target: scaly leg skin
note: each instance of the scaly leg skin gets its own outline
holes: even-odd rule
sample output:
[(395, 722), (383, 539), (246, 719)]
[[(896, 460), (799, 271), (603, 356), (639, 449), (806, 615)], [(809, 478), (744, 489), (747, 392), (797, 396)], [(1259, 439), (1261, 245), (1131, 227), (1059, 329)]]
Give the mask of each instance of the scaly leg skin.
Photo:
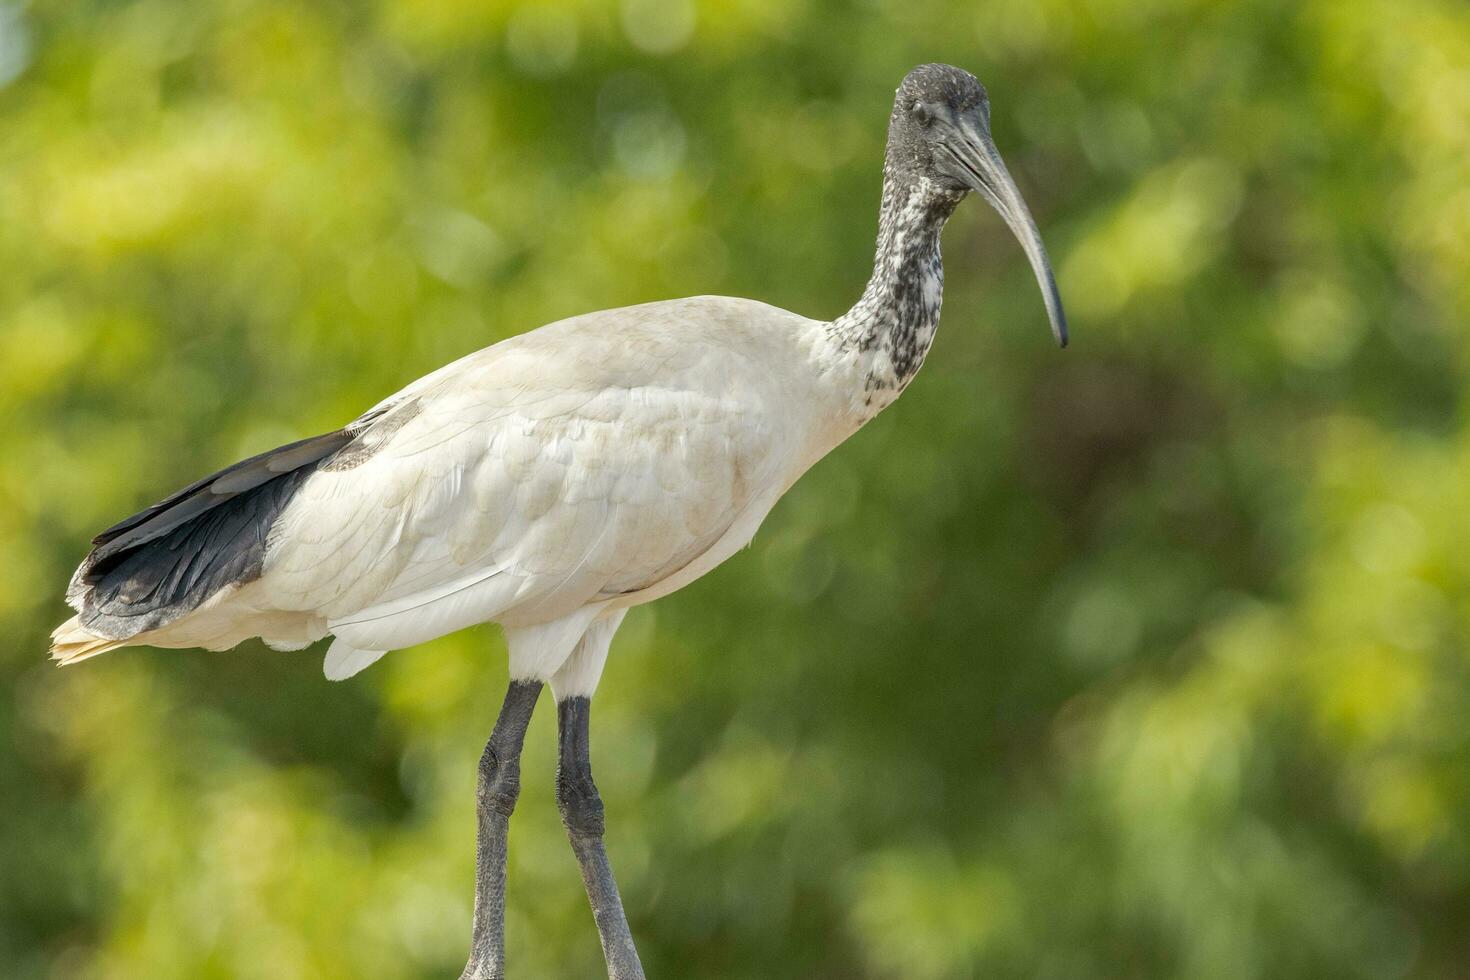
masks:
[(508, 822), (519, 794), (519, 761), (526, 730), (543, 684), (538, 681), (511, 681), (499, 716), (480, 761), (477, 789), (478, 832), (477, 841), (477, 871), (471, 953), (460, 980), (505, 980), (504, 921)]
[(645, 980), (604, 846), (604, 808), (592, 778), (589, 754), (589, 728), (590, 700), (585, 697), (570, 697), (558, 703), (559, 755), (557, 778), (557, 802), (577, 859), (599, 934), (610, 980)]

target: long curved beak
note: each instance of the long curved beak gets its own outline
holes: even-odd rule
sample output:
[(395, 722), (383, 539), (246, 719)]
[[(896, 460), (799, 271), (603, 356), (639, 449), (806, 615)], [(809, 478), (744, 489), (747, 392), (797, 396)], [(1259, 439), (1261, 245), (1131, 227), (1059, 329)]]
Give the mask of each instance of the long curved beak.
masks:
[(1060, 347), (1066, 347), (1068, 340), (1067, 322), (1053, 272), (1038, 229), (1010, 174), (983, 123), (976, 117), (957, 120), (954, 137), (941, 146), (957, 166), (954, 175), (984, 197), (1001, 216), (1023, 247), (1042, 292), (1053, 335)]

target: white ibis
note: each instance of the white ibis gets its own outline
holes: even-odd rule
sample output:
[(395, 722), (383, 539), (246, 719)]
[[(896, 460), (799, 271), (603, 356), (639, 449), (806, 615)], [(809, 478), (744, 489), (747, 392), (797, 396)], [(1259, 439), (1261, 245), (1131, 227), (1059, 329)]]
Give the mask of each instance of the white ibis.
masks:
[(777, 500), (807, 469), (896, 399), (919, 369), (934, 336), (941, 307), (941, 228), (968, 191), (984, 196), (1018, 237), (1038, 278), (1055, 339), (1066, 345), (1064, 313), (1039, 233), (990, 136), (987, 92), (971, 74), (947, 65), (923, 65), (903, 78), (890, 119), (875, 266), (859, 302), (834, 321), (817, 321), (748, 299), (705, 296), (604, 311), (563, 320), (473, 353), (409, 385), (339, 431), (302, 440), (230, 466), (100, 533), (72, 580), (66, 598), (78, 613), (54, 632), (52, 655), (65, 665), (125, 646), (229, 648), (253, 636), (278, 649), (298, 649), (331, 635), (323, 669), (330, 680), (346, 679), (392, 651), (478, 623), (501, 623), (509, 649), (510, 687), (479, 766), (477, 876), (472, 948), (463, 977), (502, 977), (507, 825), (519, 791), (519, 750), (542, 685), (551, 684), (559, 721), (558, 805), (586, 886), (611, 978), (643, 976), (603, 844), (604, 812), (588, 764), (588, 712), (615, 632), (630, 607), (667, 595), (708, 572), (748, 543)]

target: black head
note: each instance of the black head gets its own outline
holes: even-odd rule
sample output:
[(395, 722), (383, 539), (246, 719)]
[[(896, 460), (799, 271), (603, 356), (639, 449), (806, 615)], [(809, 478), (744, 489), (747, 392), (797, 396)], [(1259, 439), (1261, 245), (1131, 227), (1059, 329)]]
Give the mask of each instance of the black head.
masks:
[(904, 186), (932, 188), (935, 193), (961, 195), (974, 190), (997, 210), (1023, 246), (1043, 292), (1054, 336), (1065, 347), (1067, 336), (1065, 318), (1049, 262), (1037, 228), (990, 136), (990, 104), (984, 87), (971, 73), (945, 64), (925, 64), (911, 70), (899, 86), (890, 122), (886, 163), (888, 178)]
[(890, 119), (887, 162), (894, 175), (911, 183), (925, 178), (948, 190), (961, 191), (970, 189), (938, 169), (935, 160), (935, 146), (949, 136), (956, 120), (969, 116), (978, 118), (988, 132), (989, 118), (989, 100), (983, 85), (970, 73), (954, 66), (939, 64), (927, 64), (916, 67), (907, 74), (897, 90), (893, 112)]

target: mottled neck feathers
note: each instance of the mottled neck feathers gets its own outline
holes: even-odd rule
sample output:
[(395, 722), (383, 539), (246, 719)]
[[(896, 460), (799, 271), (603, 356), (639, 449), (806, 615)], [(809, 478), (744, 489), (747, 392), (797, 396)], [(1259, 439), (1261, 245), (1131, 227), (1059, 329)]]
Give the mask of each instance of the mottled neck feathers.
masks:
[(864, 405), (874, 409), (882, 408), (900, 393), (919, 368), (933, 340), (940, 314), (943, 280), (940, 241), (942, 227), (964, 195), (941, 189), (929, 182), (908, 183), (895, 180), (891, 174), (885, 179), (874, 268), (861, 299), (846, 313), (832, 322), (831, 331), (842, 348), (863, 357), (866, 369)]

